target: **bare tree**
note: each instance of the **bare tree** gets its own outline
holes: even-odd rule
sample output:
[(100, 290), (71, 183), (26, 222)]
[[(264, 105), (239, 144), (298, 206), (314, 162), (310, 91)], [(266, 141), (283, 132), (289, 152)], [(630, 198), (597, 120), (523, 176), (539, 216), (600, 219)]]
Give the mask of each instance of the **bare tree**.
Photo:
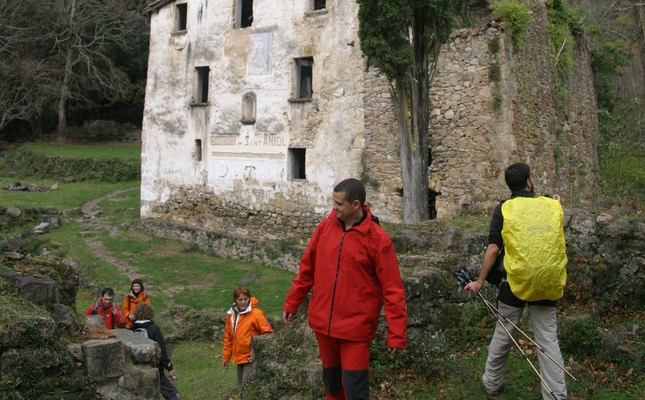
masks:
[(58, 142), (64, 142), (67, 123), (67, 111), (69, 107), (93, 102), (90, 93), (99, 92), (106, 98), (111, 99), (117, 98), (127, 83), (125, 75), (115, 68), (107, 54), (115, 46), (125, 51), (129, 48), (131, 39), (136, 33), (133, 29), (137, 15), (129, 10), (126, 4), (121, 0), (52, 0), (47, 2), (51, 8), (43, 11), (50, 16), (49, 20), (45, 19), (44, 40), (52, 46), (46, 61), (50, 69), (58, 72), (53, 86), (56, 90), (58, 123), (56, 134)]
[(39, 114), (46, 100), (42, 90), (48, 79), (48, 73), (46, 65), (35, 56), (38, 52), (30, 51), (35, 30), (30, 22), (35, 3), (28, 0), (0, 0), (0, 130), (11, 121), (17, 119), (30, 119), (35, 115)]

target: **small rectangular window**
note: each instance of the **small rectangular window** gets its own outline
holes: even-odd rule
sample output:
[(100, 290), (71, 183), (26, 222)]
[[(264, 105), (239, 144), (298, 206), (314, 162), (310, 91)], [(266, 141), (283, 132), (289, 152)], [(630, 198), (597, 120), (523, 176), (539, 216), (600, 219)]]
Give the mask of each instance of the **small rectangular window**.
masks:
[(313, 93), (312, 88), (313, 66), (313, 57), (307, 57), (305, 58), (299, 58), (295, 59), (295, 86), (294, 90), (296, 99), (311, 99)]
[(305, 167), (306, 161), (306, 148), (288, 148), (288, 175), (290, 180), (302, 180), (306, 179)]
[(187, 3), (182, 3), (184, 4), (180, 4), (176, 5), (176, 30), (179, 31), (183, 31), (187, 30)]
[(313, 9), (314, 11), (318, 10), (322, 10), (326, 8), (326, 0), (313, 0)]
[(253, 20), (253, 0), (237, 0), (236, 5), (236, 22), (235, 26), (238, 28), (242, 28), (251, 27)]
[(202, 161), (202, 140), (200, 139), (196, 139), (195, 142), (194, 148), (192, 153), (192, 157), (194, 161)]
[(210, 68), (206, 66), (207, 67), (196, 67), (196, 77), (195, 98), (195, 102), (199, 104), (204, 104), (208, 102), (209, 75)]

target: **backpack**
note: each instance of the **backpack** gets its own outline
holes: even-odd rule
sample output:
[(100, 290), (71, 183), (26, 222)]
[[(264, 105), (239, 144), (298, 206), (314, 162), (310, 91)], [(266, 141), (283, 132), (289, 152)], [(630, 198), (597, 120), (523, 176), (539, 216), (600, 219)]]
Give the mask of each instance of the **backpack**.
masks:
[(144, 338), (148, 339), (148, 333), (146, 329), (144, 328), (139, 328), (135, 329), (134, 333)]
[(502, 237), (504, 241), (504, 266), (512, 293), (518, 298), (525, 301), (556, 300), (562, 298), (567, 276), (566, 271), (567, 259), (564, 232), (562, 224), (563, 212), (560, 203), (556, 200), (541, 196), (536, 198), (517, 197), (503, 203), (502, 210), (504, 221), (502, 232)]

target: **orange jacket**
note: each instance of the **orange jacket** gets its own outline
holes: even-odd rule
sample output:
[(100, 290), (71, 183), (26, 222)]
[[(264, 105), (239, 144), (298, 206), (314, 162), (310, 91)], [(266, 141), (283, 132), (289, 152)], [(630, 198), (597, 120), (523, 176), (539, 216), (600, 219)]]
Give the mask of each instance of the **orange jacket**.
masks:
[(228, 312), (224, 335), (224, 342), (222, 356), (224, 362), (229, 362), (232, 356), (232, 362), (237, 365), (250, 363), (252, 355), (251, 342), (251, 337), (274, 332), (263, 311), (257, 308), (259, 302), (255, 297), (251, 297), (251, 301), (246, 310), (239, 311), (236, 306), (232, 307)]
[(150, 299), (147, 295), (145, 291), (141, 291), (135, 296), (131, 290), (124, 299), (123, 312), (126, 318), (126, 329), (130, 328), (133, 322), (129, 319), (129, 315), (133, 313), (135, 309), (137, 304), (141, 302), (145, 302), (150, 303)]

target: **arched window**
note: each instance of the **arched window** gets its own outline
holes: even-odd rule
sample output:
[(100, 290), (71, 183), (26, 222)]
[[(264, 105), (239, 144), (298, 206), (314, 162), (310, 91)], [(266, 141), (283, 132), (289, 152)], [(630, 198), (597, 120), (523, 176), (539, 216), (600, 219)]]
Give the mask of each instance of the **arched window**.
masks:
[(243, 96), (242, 101), (242, 117), (241, 122), (245, 124), (251, 124), (255, 123), (256, 117), (256, 98), (254, 93), (248, 93)]

